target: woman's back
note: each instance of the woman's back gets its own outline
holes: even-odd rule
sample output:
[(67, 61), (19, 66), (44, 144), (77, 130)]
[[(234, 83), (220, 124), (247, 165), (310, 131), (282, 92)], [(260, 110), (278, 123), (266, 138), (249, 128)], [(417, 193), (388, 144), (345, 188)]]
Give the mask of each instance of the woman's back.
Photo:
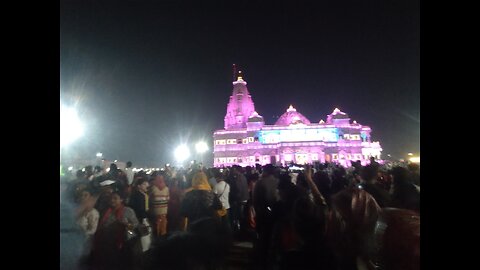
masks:
[(186, 194), (184, 199), (182, 202), (180, 211), (181, 215), (188, 218), (188, 223), (190, 224), (194, 222), (199, 219), (206, 217), (213, 217), (214, 211), (212, 207), (215, 195), (211, 191), (203, 190), (192, 190)]

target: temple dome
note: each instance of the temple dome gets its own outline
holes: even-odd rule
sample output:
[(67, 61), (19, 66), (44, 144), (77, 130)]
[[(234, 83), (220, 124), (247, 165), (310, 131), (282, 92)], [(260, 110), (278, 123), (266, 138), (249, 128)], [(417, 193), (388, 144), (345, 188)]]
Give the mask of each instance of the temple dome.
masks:
[(276, 121), (275, 125), (282, 125), (301, 124), (310, 124), (310, 122), (305, 116), (298, 112), (297, 111), (291, 104), (290, 106), (284, 114)]

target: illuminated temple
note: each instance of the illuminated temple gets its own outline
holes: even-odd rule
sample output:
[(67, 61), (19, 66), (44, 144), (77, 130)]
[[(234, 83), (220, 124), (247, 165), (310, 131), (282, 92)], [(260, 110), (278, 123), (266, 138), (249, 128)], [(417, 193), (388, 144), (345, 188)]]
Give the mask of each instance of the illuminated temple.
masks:
[(263, 117), (256, 112), (252, 98), (247, 88), (247, 82), (240, 76), (233, 83), (233, 92), (230, 98), (224, 120), (224, 129), (214, 132), (214, 167), (237, 165), (246, 166), (271, 164), (284, 165), (292, 163), (300, 164), (320, 162), (331, 162), (338, 163), (346, 167), (351, 166), (351, 161), (361, 160), (362, 164), (366, 164), (372, 156), (379, 160), (382, 149), (379, 142), (371, 142), (371, 128), (360, 124), (355, 121), (351, 122), (348, 115), (336, 108), (327, 116), (326, 121), (312, 122), (290, 105), (284, 114), (272, 125), (265, 124)]

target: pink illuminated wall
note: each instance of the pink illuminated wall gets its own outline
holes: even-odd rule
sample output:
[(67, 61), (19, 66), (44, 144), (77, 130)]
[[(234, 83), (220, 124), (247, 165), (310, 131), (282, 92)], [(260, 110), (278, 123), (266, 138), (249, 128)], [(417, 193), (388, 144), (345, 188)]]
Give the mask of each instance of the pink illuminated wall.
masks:
[(323, 162), (327, 161), (341, 164), (347, 167), (351, 166), (351, 160), (360, 160), (367, 163), (370, 156), (374, 156), (379, 160), (382, 149), (378, 142), (371, 142), (371, 128), (360, 124), (355, 121), (351, 122), (349, 116), (337, 108), (323, 120), (313, 123), (298, 111), (291, 105), (281, 117), (276, 121), (275, 125), (266, 125), (262, 116), (255, 111), (254, 103), (246, 86), (247, 82), (239, 76), (233, 83), (233, 92), (230, 97), (224, 121), (224, 129), (215, 131), (213, 135), (214, 139), (214, 167), (229, 166), (236, 164), (243, 166), (259, 164), (263, 165), (271, 163), (277, 163), (285, 164), (290, 162), (303, 163)]
[(253, 101), (246, 86), (247, 82), (242, 79), (242, 77), (238, 77), (237, 81), (233, 82), (234, 87), (232, 95), (227, 106), (227, 112), (224, 119), (224, 125), (225, 129), (240, 128), (246, 128), (248, 119), (255, 111), (255, 109)]

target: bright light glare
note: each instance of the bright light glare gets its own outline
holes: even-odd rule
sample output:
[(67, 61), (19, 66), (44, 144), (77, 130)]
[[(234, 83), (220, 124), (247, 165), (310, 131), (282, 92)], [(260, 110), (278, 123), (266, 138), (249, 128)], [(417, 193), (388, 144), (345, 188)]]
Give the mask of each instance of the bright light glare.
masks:
[(420, 163), (420, 157), (411, 157), (409, 160), (414, 163)]
[(96, 154), (96, 157), (102, 157), (103, 155), (103, 154), (99, 152), (99, 153)]
[(408, 156), (413, 156), (413, 153), (408, 153)]
[(179, 162), (183, 162), (185, 160), (190, 156), (190, 152), (187, 146), (183, 144), (183, 145), (178, 146), (175, 150), (174, 155), (175, 155), (175, 159)]
[(60, 144), (61, 148), (65, 147), (83, 135), (84, 132), (83, 125), (79, 119), (76, 110), (73, 108), (69, 108), (62, 105), (61, 104), (60, 123)]
[(196, 151), (199, 153), (203, 153), (207, 151), (209, 149), (207, 144), (206, 143), (202, 141), (203, 142), (198, 142), (195, 147), (196, 147)]

